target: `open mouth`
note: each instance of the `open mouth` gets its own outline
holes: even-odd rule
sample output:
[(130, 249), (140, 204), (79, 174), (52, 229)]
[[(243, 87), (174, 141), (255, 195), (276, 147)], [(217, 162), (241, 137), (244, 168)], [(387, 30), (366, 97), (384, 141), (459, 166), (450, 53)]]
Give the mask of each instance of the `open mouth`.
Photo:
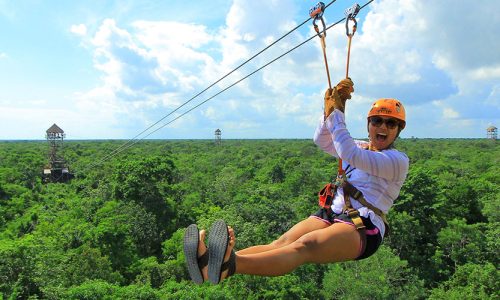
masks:
[(376, 139), (378, 142), (382, 142), (386, 141), (387, 137), (387, 134), (383, 133), (377, 133), (376, 135)]

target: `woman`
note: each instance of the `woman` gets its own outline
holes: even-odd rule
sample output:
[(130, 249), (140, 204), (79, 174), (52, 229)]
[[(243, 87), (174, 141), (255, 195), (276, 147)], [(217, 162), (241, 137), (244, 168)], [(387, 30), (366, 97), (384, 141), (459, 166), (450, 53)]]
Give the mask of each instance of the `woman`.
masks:
[(345, 104), (354, 90), (351, 79), (344, 79), (333, 89), (328, 89), (325, 95), (325, 108), (324, 115), (314, 135), (314, 142), (324, 151), (343, 160), (344, 176), (338, 181), (338, 188), (333, 187), (332, 201), (321, 208), (318, 212), (295, 225), (278, 239), (267, 245), (258, 245), (234, 252), (235, 238), (234, 231), (221, 220), (215, 222), (210, 230), (208, 250), (204, 243), (205, 231), (199, 231), (194, 223), (187, 228), (184, 241), (184, 250), (189, 273), (194, 282), (201, 283), (208, 279), (213, 283), (217, 283), (234, 273), (268, 276), (276, 276), (286, 274), (305, 263), (330, 263), (367, 258), (379, 248), (386, 230), (385, 215), (397, 197), (408, 172), (409, 160), (405, 154), (394, 149), (393, 143), (405, 126), (405, 111), (403, 105), (396, 99), (380, 99), (373, 104), (367, 116), (369, 142), (353, 140), (346, 128), (344, 113)]

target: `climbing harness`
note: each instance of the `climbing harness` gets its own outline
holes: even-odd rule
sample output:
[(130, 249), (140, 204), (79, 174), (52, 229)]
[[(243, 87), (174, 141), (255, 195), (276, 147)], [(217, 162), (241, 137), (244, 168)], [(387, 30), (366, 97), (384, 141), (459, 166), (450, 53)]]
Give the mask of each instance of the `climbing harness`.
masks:
[[(326, 209), (330, 209), (334, 198), (338, 188), (342, 186), (342, 184), (343, 180), (339, 180), (339, 177), (337, 177), (336, 180), (330, 183), (326, 184), (323, 188), (319, 193), (319, 205), (324, 208)], [(350, 163), (346, 168), (345, 172), (344, 173), (344, 177), (346, 177), (356, 168), (351, 168)]]
[[(324, 21), (323, 16), (325, 9), (325, 4), (322, 2), (320, 2), (310, 9), (309, 14), (313, 21), (313, 27), (321, 41), (321, 43), (323, 54), (326, 70), (328, 80), (328, 84), (330, 89), (332, 88), (327, 58), (326, 53), (326, 45), (325, 41), (326, 35), (326, 26)], [(319, 27), (316, 23), (317, 20), (321, 21), (323, 27), (322, 34)]]
[(387, 229), (386, 234), (388, 233), (388, 222), (385, 213), (381, 210), (368, 202), (360, 191), (347, 180), (347, 176), (354, 168), (337, 177), (334, 181), (326, 184), (318, 194), (319, 202), (320, 207), (330, 210), (335, 196), (339, 187), (342, 187), (344, 195), (344, 205), (343, 210), (351, 219), (358, 230), (364, 230), (365, 226), (362, 221), (358, 210), (352, 207), (351, 196), (363, 206), (371, 210), (376, 214), (381, 217)]

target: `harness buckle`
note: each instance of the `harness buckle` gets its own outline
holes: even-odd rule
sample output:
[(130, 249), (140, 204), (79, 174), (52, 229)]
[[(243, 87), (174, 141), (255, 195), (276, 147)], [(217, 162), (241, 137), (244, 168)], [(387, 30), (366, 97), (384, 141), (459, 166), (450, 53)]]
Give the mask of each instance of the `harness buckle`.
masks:
[(350, 218), (359, 217), (359, 212), (357, 210), (353, 209), (348, 209), (346, 212), (347, 214)]
[(334, 179), (333, 183), (337, 188), (343, 186), (346, 181), (347, 178), (346, 177), (344, 173), (343, 174), (339, 174), (337, 175), (335, 181)]
[(361, 230), (366, 228), (359, 214), (358, 210), (352, 209), (348, 209), (346, 213), (348, 213), (347, 214), (354, 224), (357, 230)]

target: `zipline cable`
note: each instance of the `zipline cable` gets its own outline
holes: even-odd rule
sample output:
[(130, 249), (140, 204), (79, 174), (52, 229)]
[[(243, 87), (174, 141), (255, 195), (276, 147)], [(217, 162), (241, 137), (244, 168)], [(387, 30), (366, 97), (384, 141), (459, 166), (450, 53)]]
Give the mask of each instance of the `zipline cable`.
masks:
[[(109, 156), (113, 156), (114, 152), (118, 152), (121, 148), (126, 146), (129, 143), (137, 139), (143, 134), (161, 122), (184, 106), (227, 77), (261, 54), (289, 35), (296, 30), (308, 22), (312, 18), (310, 17), (304, 21), (276, 40), (242, 63), (220, 78), (198, 93), (169, 113), (142, 131), (131, 139), (108, 154), (102, 159), (105, 160)], [(337, 0), (332, 0), (325, 8), (333, 4)]]
[[(131, 147), (138, 142), (156, 132), (167, 126), (177, 120), (193, 110), (204, 104), (244, 80), (258, 72), (283, 57), (316, 37), (317, 36), (313, 36), (294, 47), (279, 56), (257, 69), (238, 80), (217, 93), (196, 105), (175, 118), (166, 123), (163, 124), (158, 128), (148, 134), (144, 137), (127, 146), (127, 147), (116, 153), (116, 155), (126, 150)], [(331, 25), (330, 28), (342, 22), (345, 19), (343, 19)]]
[[(135, 138), (130, 140), (129, 142), (133, 142), (128, 145), (125, 144), (118, 148), (119, 150), (115, 151), (111, 154), (106, 156), (102, 159), (96, 163), (91, 164), (86, 168), (84, 170), (94, 166), (99, 165), (110, 158), (119, 154), (124, 151), (168, 125), (182, 117), (188, 113), (209, 101), (244, 80), (258, 72), (293, 51), (315, 38), (318, 35), (313, 35), (304, 41), (275, 58), (264, 65), (243, 77), (212, 96), (186, 111), (180, 115), (168, 122), (163, 124), (158, 128), (139, 139)], [(179, 109), (190, 101), (194, 99), (194, 96), (193, 98), (180, 106), (157, 122), (153, 125), (148, 128), (149, 129), (163, 120)], [(346, 20), (346, 17), (345, 17), (332, 24), (324, 29), (325, 32), (333, 27)], [(361, 10), (375, 0), (370, 0), (358, 9)], [(335, 0), (328, 4), (329, 5), (336, 1)], [(144, 132), (148, 130), (144, 130), (141, 134)], [(305, 22), (300, 25), (301, 27)], [(309, 18), (306, 22), (310, 20)]]

